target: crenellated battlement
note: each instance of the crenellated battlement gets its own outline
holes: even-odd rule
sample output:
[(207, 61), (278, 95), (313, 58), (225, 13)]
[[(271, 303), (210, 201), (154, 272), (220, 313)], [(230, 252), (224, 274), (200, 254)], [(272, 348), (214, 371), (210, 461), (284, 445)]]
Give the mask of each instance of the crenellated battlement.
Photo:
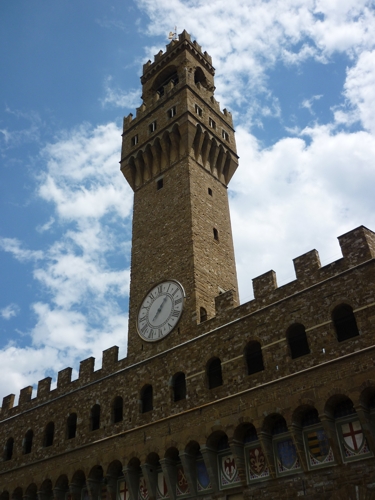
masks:
[[(312, 287), (348, 271), (375, 258), (375, 233), (362, 225), (338, 238), (344, 257), (325, 266), (321, 267), (319, 255), (315, 249), (293, 259), (296, 276), (295, 280), (281, 287), (277, 286), (276, 273), (272, 270), (253, 279), (254, 300), (237, 307), (232, 291), (222, 293), (215, 299), (216, 311), (215, 317), (199, 325), (202, 333), (216, 327), (217, 322), (226, 322), (235, 319), (241, 320), (246, 315), (254, 313), (284, 299), (288, 299)], [(25, 410), (39, 405), (55, 398), (63, 396), (128, 367), (127, 358), (118, 360), (119, 349), (116, 345), (102, 352), (102, 367), (95, 371), (95, 357), (90, 357), (80, 362), (78, 379), (72, 380), (72, 368), (68, 367), (58, 372), (56, 388), (51, 390), (51, 376), (38, 381), (36, 397), (32, 398), (33, 386), (28, 386), (20, 390), (18, 406), (14, 406), (15, 395), (11, 394), (3, 398), (1, 413), (1, 419), (21, 413)]]
[(265, 273), (253, 279), (253, 284), (254, 298), (264, 301), (275, 300), (275, 294), (282, 296), (287, 296), (319, 283), (324, 280), (331, 278), (351, 268), (359, 265), (375, 257), (375, 233), (363, 226), (359, 227), (339, 237), (338, 238), (343, 257), (340, 259), (322, 267), (320, 262), (319, 253), (315, 249), (293, 259), (296, 278), (297, 279), (279, 288), (278, 289), (276, 273), (272, 270)]
[(38, 382), (36, 392), (36, 396), (32, 399), (33, 387), (28, 386), (20, 390), (18, 405), (14, 407), (15, 395), (11, 394), (3, 398), (0, 416), (3, 418), (23, 411), (29, 407), (33, 407), (57, 397), (63, 396), (88, 384), (93, 381), (98, 380), (108, 375), (113, 374), (125, 367), (127, 363), (126, 358), (119, 360), (118, 357), (119, 350), (118, 346), (114, 346), (103, 351), (102, 356), (102, 367), (95, 371), (95, 357), (90, 357), (80, 362), (78, 378), (72, 381), (72, 368), (68, 367), (58, 372), (56, 388), (51, 389), (52, 377), (46, 377)]
[(149, 60), (143, 65), (143, 74), (142, 78), (149, 78), (151, 74), (160, 69), (160, 64), (164, 64), (168, 62), (170, 58), (175, 56), (175, 53), (183, 48), (187, 48), (202, 62), (208, 67), (210, 67), (210, 71), (214, 74), (214, 69), (212, 66), (212, 58), (206, 51), (202, 52), (202, 47), (194, 40), (192, 43), (190, 34), (185, 30), (178, 36), (178, 40), (173, 40), (168, 44), (166, 46), (166, 50), (164, 53), (161, 49), (157, 54), (154, 55), (154, 63)]

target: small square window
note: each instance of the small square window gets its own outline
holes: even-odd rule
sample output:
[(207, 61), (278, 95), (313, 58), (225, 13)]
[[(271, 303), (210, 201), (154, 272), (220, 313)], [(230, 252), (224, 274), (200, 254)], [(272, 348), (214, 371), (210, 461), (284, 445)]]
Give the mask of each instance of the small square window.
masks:
[(211, 118), (209, 118), (209, 126), (214, 129), (216, 129), (216, 125), (215, 121)]
[(163, 188), (163, 178), (160, 179), (156, 181), (156, 186), (157, 190), (159, 190)]
[(201, 107), (199, 107), (196, 103), (195, 106), (195, 111), (198, 116), (202, 117), (203, 113), (203, 111)]
[(131, 139), (131, 146), (134, 146), (138, 144), (138, 134), (134, 136)]
[(157, 124), (156, 120), (154, 121), (149, 125), (149, 129), (150, 133), (152, 133), (156, 130), (157, 126)]
[(224, 140), (229, 141), (229, 134), (224, 130), (222, 130), (222, 136)]
[(174, 118), (172, 117), (176, 116), (176, 106), (174, 106), (168, 110), (168, 117), (170, 118)]

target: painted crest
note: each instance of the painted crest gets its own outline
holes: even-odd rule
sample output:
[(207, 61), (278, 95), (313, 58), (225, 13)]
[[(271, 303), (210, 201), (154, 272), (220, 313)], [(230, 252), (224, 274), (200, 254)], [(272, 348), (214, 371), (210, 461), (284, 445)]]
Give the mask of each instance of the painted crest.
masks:
[(145, 478), (141, 477), (140, 479), (139, 488), (139, 499), (142, 500), (148, 500), (149, 497), (147, 487)]
[(186, 494), (189, 493), (189, 489), (187, 480), (182, 466), (178, 466), (177, 471), (177, 477), (176, 492), (178, 496), (181, 496)]
[(259, 445), (259, 447), (253, 448), (249, 450), (249, 464), (250, 470), (253, 476), (262, 476), (264, 473), (267, 466), (264, 454), (262, 449)]
[(157, 498), (165, 498), (168, 496), (167, 487), (167, 486), (164, 475), (162, 471), (160, 471), (158, 472), (157, 481), (158, 479), (157, 488)]
[(326, 458), (330, 451), (330, 445), (327, 437), (323, 429), (317, 429), (307, 434), (308, 447), (310, 453), (314, 458), (320, 462), (323, 462)]
[(276, 448), (277, 452), (279, 472), (285, 472), (289, 471), (293, 469), (297, 469), (300, 467), (299, 462), (294, 444), (291, 438), (289, 438), (282, 441), (277, 442)]
[(341, 429), (345, 444), (352, 452), (358, 452), (362, 447), (364, 443), (364, 437), (361, 425), (358, 420), (347, 423), (341, 425)]
[(196, 462), (197, 472), (197, 485), (198, 491), (207, 490), (210, 486), (210, 481), (208, 473), (205, 464), (203, 460)]

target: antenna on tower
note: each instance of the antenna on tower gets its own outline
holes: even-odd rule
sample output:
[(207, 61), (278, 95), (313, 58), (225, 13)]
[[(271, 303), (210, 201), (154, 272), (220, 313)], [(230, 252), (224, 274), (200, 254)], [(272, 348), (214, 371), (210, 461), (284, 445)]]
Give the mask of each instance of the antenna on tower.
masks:
[(175, 25), (174, 30), (174, 32), (172, 31), (169, 32), (168, 39), (171, 40), (176, 40), (177, 38), (177, 28)]

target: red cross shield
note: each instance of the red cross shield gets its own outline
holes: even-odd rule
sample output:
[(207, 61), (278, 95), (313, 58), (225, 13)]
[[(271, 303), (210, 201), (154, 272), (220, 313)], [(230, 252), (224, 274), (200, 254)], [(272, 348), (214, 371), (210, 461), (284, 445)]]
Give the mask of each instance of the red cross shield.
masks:
[(341, 425), (342, 433), (345, 443), (351, 451), (358, 452), (361, 448), (364, 442), (364, 437), (361, 425), (358, 420), (347, 423)]

